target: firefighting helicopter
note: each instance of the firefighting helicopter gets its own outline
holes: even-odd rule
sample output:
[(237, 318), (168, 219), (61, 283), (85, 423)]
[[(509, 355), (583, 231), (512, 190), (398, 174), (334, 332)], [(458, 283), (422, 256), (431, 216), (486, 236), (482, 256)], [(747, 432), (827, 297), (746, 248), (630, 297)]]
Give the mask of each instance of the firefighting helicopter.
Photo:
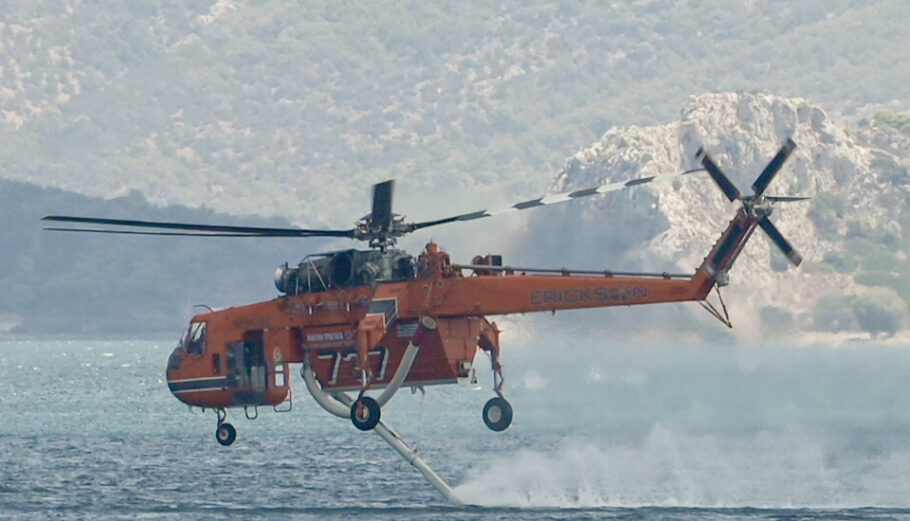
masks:
[[(478, 348), (491, 355), (494, 396), (483, 407), (482, 420), (493, 432), (508, 429), (514, 414), (505, 394), (499, 330), (489, 315), (689, 301), (696, 301), (728, 326), (732, 326), (721, 298), (722, 311), (708, 301), (711, 291), (728, 284), (728, 272), (756, 227), (761, 228), (794, 266), (800, 264), (801, 256), (769, 220), (773, 203), (809, 198), (765, 195), (765, 191), (796, 146), (789, 138), (752, 184), (753, 195), (743, 195), (703, 148), (695, 155), (702, 168), (629, 180), (528, 200), (497, 211), (482, 210), (429, 221), (410, 222), (392, 211), (394, 181), (381, 182), (373, 187), (371, 212), (349, 229), (312, 229), (231, 226), (52, 215), (42, 220), (69, 223), (76, 227), (47, 227), (53, 231), (208, 237), (340, 237), (368, 242), (370, 248), (309, 255), (295, 266), (285, 264), (275, 272), (275, 284), (281, 295), (272, 300), (196, 314), (168, 360), (166, 373), (169, 389), (181, 402), (217, 412), (216, 440), (230, 446), (236, 439), (236, 430), (226, 419), (228, 408), (243, 408), (248, 418), (256, 418), (259, 406), (271, 406), (281, 413), (291, 408), (289, 364), (300, 363), (307, 388), (321, 406), (365, 431), (380, 427), (381, 409), (402, 386), (414, 388), (469, 380)], [(522, 268), (504, 265), (499, 255), (476, 256), (470, 264), (456, 264), (433, 241), (416, 257), (395, 247), (397, 238), (432, 226), (467, 221), (568, 201), (706, 171), (729, 200), (741, 203), (735, 215), (694, 274), (643, 273), (579, 270)], [(353, 400), (345, 392), (357, 392)]]

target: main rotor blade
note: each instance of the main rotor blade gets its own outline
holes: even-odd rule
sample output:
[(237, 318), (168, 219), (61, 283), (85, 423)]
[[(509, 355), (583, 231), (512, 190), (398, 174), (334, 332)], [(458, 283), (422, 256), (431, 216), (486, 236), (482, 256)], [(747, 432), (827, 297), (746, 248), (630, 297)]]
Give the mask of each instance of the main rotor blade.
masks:
[(394, 185), (394, 179), (373, 185), (373, 200), (369, 226), (371, 230), (389, 230), (392, 222), (392, 201)]
[(757, 222), (769, 237), (788, 259), (793, 265), (798, 266), (802, 260), (801, 256), (783, 236), (770, 220), (766, 216)]
[[(196, 224), (172, 222), (115, 219), (52, 215), (44, 217), (42, 221), (67, 222), (81, 224), (98, 224), (108, 226), (114, 226), (194, 231), (199, 232), (208, 232), (199, 234), (209, 236), (219, 233), (228, 234), (223, 236), (280, 237), (354, 237), (354, 230), (314, 230), (310, 229), (255, 227)], [(108, 231), (93, 229), (71, 229), (99, 233), (111, 233), (115, 230)], [(60, 228), (47, 228), (56, 231), (65, 231)]]
[(229, 237), (260, 238), (276, 238), (299, 237), (320, 237), (318, 236), (305, 236), (278, 234), (223, 233), (221, 232), (212, 233), (198, 232), (167, 232), (145, 231), (119, 230), (112, 230), (85, 228), (70, 228), (46, 227), (42, 229), (47, 231), (70, 232), (78, 232), (108, 234), (131, 235), (160, 236), (165, 236), (174, 237), (178, 236), (203, 237)]
[(664, 174), (605, 184), (589, 188), (574, 191), (548, 195), (514, 204), (508, 207), (496, 210), (482, 210), (441, 219), (411, 224), (409, 231), (459, 221), (468, 221), (546, 205), (560, 203), (594, 195), (601, 194), (652, 182), (665, 180), (703, 171), (705, 169), (693, 169), (679, 172)]
[(779, 171), (783, 164), (795, 148), (796, 144), (789, 137), (781, 148), (768, 164), (753, 184), (752, 187), (755, 197), (761, 196), (767, 187)]
[(696, 157), (702, 164), (725, 195), (731, 202), (741, 198), (741, 193), (736, 187), (722, 171), (703, 148), (699, 148), (696, 153)]

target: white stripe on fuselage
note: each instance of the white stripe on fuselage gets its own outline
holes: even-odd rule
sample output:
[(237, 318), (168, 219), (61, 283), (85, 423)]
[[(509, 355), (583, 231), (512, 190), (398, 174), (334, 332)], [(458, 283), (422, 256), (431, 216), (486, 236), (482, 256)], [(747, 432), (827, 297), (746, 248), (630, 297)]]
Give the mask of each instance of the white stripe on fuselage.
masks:
[(175, 380), (168, 380), (168, 384), (177, 384), (181, 383), (202, 381), (213, 380), (223, 380), (227, 377), (221, 376), (211, 377), (194, 378)]

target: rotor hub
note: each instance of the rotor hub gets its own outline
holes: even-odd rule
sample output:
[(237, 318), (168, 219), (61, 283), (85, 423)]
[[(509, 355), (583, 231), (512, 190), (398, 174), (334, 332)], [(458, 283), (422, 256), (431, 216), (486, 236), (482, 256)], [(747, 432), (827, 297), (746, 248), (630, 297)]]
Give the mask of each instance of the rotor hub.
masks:
[(377, 248), (383, 250), (394, 246), (397, 242), (397, 238), (406, 234), (412, 231), (413, 227), (404, 221), (404, 216), (397, 214), (392, 214), (387, 226), (377, 226), (370, 215), (365, 216), (355, 223), (354, 238), (363, 241), (367, 241), (372, 248)]
[(771, 202), (763, 196), (759, 196), (755, 197), (747, 197), (743, 198), (743, 205), (748, 215), (756, 219), (762, 219), (770, 216), (773, 212), (773, 207)]

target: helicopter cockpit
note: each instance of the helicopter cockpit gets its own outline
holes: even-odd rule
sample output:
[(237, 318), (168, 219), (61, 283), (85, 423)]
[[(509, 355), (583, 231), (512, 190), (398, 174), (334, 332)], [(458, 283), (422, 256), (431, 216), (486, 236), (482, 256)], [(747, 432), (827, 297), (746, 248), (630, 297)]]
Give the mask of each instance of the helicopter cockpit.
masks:
[(178, 346), (186, 350), (188, 354), (199, 357), (205, 352), (206, 322), (191, 322), (179, 341)]

